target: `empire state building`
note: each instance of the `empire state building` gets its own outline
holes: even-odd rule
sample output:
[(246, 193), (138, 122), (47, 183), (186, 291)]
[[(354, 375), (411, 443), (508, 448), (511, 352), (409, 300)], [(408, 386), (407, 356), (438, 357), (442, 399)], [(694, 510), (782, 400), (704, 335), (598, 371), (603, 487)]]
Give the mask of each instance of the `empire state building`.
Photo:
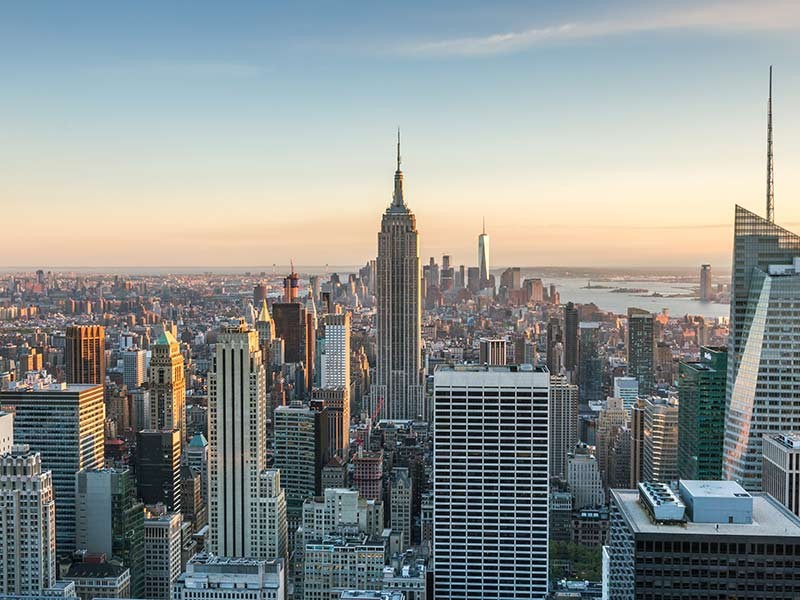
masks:
[(377, 281), (377, 354), (376, 383), (371, 394), (373, 410), (385, 419), (404, 420), (424, 416), (420, 366), (421, 356), (421, 309), (419, 239), (415, 216), (406, 205), (403, 196), (403, 176), (400, 166), (400, 140), (398, 131), (397, 156), (397, 169), (395, 173), (393, 201), (382, 216), (381, 230), (378, 236)]

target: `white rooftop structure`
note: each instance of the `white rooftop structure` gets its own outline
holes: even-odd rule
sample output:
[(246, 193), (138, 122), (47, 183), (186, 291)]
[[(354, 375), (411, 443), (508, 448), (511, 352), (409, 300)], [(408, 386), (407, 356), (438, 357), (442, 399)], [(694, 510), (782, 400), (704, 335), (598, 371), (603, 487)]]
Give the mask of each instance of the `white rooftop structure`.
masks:
[(638, 486), (640, 502), (656, 522), (670, 522), (681, 521), (684, 517), (686, 508), (684, 504), (667, 484), (663, 483), (649, 482), (641, 482)]

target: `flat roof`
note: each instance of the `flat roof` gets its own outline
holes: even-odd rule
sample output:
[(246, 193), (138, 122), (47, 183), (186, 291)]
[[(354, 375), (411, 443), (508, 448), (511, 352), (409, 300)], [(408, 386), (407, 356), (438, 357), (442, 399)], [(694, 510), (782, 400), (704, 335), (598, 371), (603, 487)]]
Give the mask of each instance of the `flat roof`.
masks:
[(715, 480), (682, 480), (679, 481), (687, 491), (695, 498), (746, 498), (751, 495), (735, 481)]
[(701, 523), (689, 522), (676, 524), (654, 523), (639, 501), (638, 490), (611, 489), (611, 494), (624, 515), (625, 519), (635, 534), (711, 535), (796, 537), (800, 535), (800, 519), (768, 494), (762, 493), (753, 493), (753, 523), (742, 524), (716, 523)]

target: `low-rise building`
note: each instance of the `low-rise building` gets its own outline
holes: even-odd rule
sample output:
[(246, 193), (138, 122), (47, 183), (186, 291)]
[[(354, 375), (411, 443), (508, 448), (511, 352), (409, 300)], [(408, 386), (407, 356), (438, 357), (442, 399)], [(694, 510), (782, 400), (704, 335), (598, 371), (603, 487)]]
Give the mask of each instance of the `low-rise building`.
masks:
[(173, 588), (173, 600), (286, 600), (285, 580), (285, 564), (283, 559), (267, 560), (217, 557), (209, 554), (197, 554), (187, 565), (187, 569), (175, 582)]

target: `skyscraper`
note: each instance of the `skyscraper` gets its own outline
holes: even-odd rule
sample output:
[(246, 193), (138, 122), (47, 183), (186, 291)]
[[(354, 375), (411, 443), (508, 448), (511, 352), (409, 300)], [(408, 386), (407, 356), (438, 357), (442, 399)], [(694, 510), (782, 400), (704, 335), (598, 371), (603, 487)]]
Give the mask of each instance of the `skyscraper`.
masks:
[(564, 349), (563, 342), (563, 333), (560, 320), (554, 317), (549, 320), (547, 326), (547, 345), (546, 360), (548, 369), (552, 375), (556, 375), (560, 374), (563, 366)]
[(105, 384), (106, 361), (105, 354), (105, 330), (103, 326), (93, 325), (75, 325), (66, 327), (65, 363), (67, 384)]
[(800, 413), (797, 409), (800, 394), (795, 375), (797, 368), (795, 357), (800, 350), (800, 261), (800, 237), (736, 205), (735, 215), (730, 330), (728, 345), (728, 368), (726, 392), (726, 418), (724, 444), (724, 477), (738, 481), (748, 490), (758, 491), (761, 485), (761, 452), (762, 436), (772, 432), (800, 429)]
[(134, 349), (123, 352), (123, 383), (130, 389), (140, 387), (146, 379), (146, 351), (137, 349)]
[(576, 367), (578, 362), (578, 327), (579, 319), (577, 307), (572, 302), (568, 302), (564, 308), (564, 368), (569, 371), (573, 371)]
[(478, 238), (478, 264), (480, 281), (479, 285), (481, 289), (487, 287), (489, 283), (490, 267), (490, 239), (485, 229), (485, 220), (484, 218), (482, 232)]
[(673, 399), (651, 397), (644, 400), (643, 430), (644, 436), (642, 452), (642, 481), (669, 483), (678, 480), (678, 403)]
[(628, 375), (637, 379), (639, 383), (639, 393), (643, 396), (652, 394), (654, 389), (655, 367), (654, 359), (655, 345), (654, 317), (650, 312), (636, 308), (628, 308), (628, 335), (627, 344), (628, 366)]
[(712, 298), (713, 292), (711, 270), (711, 264), (701, 264), (700, 281), (700, 297), (701, 301), (710, 301)]
[(579, 397), (578, 386), (569, 383), (566, 377), (556, 375), (552, 375), (550, 380), (549, 449), (550, 476), (566, 479), (568, 455), (573, 452), (578, 442), (578, 409)]
[(337, 388), (345, 388), (349, 393), (350, 379), (350, 337), (351, 317), (349, 312), (341, 314), (329, 314), (324, 317), (325, 338), (324, 356), (322, 362), (322, 371), (320, 375), (321, 387), (330, 389)]
[(413, 419), (424, 414), (421, 380), (421, 313), (419, 241), (415, 217), (405, 203), (403, 195), (403, 176), (400, 166), (400, 145), (398, 132), (397, 157), (397, 169), (395, 173), (393, 201), (383, 214), (381, 230), (378, 236), (377, 343), (376, 383), (372, 393), (373, 406), (380, 409), (380, 416), (391, 419)]
[(679, 363), (679, 445), (678, 462), (679, 478), (686, 479), (718, 480), (722, 478), (722, 461), (725, 415), (725, 391), (727, 372), (727, 348), (711, 347), (701, 347), (699, 361), (683, 362)]
[(181, 442), (179, 429), (158, 431), (154, 430), (144, 430), (137, 433), (136, 460), (136, 477), (138, 497), (146, 504), (164, 503), (168, 511), (179, 513), (181, 509), (181, 481), (180, 474)]
[[(548, 413), (550, 377), (546, 370), (514, 367), (455, 366), (437, 368), (434, 377), (434, 564), (434, 592), (437, 600), (477, 598), (488, 600), (543, 599), (548, 591)], [(481, 431), (481, 437), (472, 433), (473, 427)]]
[(602, 380), (603, 375), (602, 366), (602, 358), (600, 354), (600, 335), (599, 322), (586, 322), (579, 323), (579, 350), (578, 379), (580, 390), (580, 403), (586, 405), (591, 402), (599, 402), (603, 401)]
[(56, 505), (56, 541), (59, 554), (75, 551), (75, 524), (76, 520), (75, 483), (76, 473), (82, 469), (98, 469), (104, 465), (104, 430), (105, 410), (102, 385), (56, 384), (50, 377), (31, 373), (24, 381), (18, 382), (8, 391), (0, 392), (0, 406), (12, 406), (15, 412), (14, 437), (16, 443), (29, 445), (32, 451), (41, 453), (42, 468), (51, 471)]
[(258, 493), (260, 473), (266, 468), (266, 378), (256, 331), (247, 328), (241, 318), (221, 327), (209, 375), (209, 486), (210, 546), (212, 551), (220, 556), (241, 557), (254, 556), (259, 527)]
[(42, 596), (45, 589), (53, 586), (57, 579), (56, 558), (55, 504), (51, 472), (43, 470), (40, 453), (31, 452), (28, 445), (19, 445), (0, 457), (0, 594), (7, 595)]
[(152, 349), (149, 371), (150, 397), (150, 424), (149, 429), (158, 430), (169, 430), (176, 429), (180, 431), (180, 440), (183, 444), (186, 439), (186, 419), (185, 410), (186, 386), (184, 370), (184, 360), (180, 350), (180, 345), (173, 335), (165, 329), (158, 338)]

